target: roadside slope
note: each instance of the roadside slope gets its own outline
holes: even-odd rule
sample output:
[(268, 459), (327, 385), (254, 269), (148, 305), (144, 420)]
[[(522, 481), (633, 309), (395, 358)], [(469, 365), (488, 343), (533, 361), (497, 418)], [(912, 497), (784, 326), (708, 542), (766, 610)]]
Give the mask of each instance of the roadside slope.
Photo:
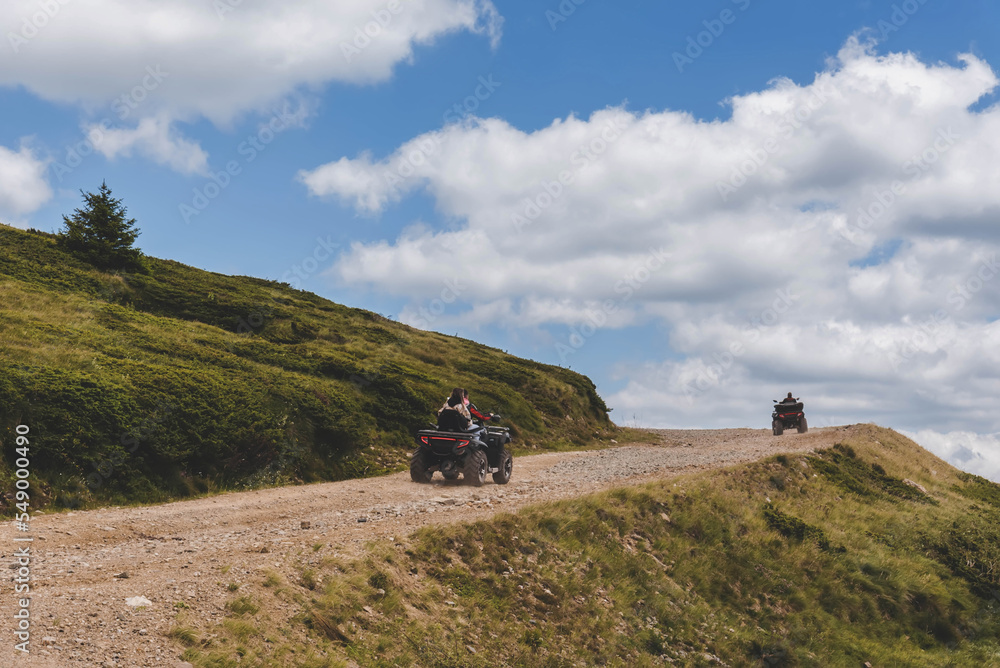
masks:
[(577, 372), (516, 357), (469, 340), (418, 330), (366, 310), (346, 307), (281, 282), (212, 273), (167, 260), (148, 258), (149, 273), (124, 274), (100, 272), (56, 247), (53, 237), (0, 225), (0, 447), (0, 517), (12, 514), (7, 491), (13, 489), (14, 428), (24, 424), (32, 430), (32, 507), (76, 508), (115, 504), (162, 502), (209, 492), (371, 476), (405, 468), (414, 432), (425, 425), (455, 385), (468, 388), (481, 408), (503, 414), (519, 445), (552, 446), (579, 445), (617, 432), (592, 381)]
[[(299, 582), (303, 570), (315, 569), (328, 558), (357, 558), (371, 540), (401, 539), (423, 526), (482, 520), (542, 502), (575, 497), (634, 481), (752, 461), (778, 452), (830, 447), (838, 430), (821, 430), (776, 440), (765, 430), (734, 429), (703, 431), (659, 431), (662, 442), (655, 446), (625, 446), (597, 451), (548, 453), (516, 458), (513, 478), (506, 487), (491, 483), (479, 489), (445, 482), (438, 476), (432, 485), (413, 485), (407, 472), (367, 479), (229, 493), (218, 496), (141, 508), (110, 508), (71, 513), (37, 515), (32, 521), (37, 557), (33, 564), (35, 624), (34, 665), (48, 665), (45, 660), (72, 661), (97, 656), (121, 666), (160, 666), (164, 656), (180, 654), (177, 642), (168, 637), (178, 611), (202, 620), (194, 626), (206, 633), (227, 614), (225, 604), (235, 596), (228, 586), (236, 583), (238, 594), (267, 591), (261, 584), (270, 573), (286, 582)], [(276, 601), (270, 612), (278, 624), (285, 625), (302, 610), (294, 600)], [(154, 604), (142, 611), (131, 611), (123, 601), (134, 596), (147, 596)], [(5, 523), (5, 546), (14, 534)]]

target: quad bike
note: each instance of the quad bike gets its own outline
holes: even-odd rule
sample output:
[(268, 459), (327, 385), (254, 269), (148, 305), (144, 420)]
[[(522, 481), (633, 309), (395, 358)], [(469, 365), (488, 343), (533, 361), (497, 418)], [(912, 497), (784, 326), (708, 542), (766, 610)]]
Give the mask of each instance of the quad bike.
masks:
[[(443, 411), (438, 424), (432, 429), (418, 431), (417, 448), (412, 454), (410, 467), (411, 479), (419, 483), (430, 483), (435, 471), (440, 471), (446, 480), (456, 480), (461, 474), (465, 483), (475, 486), (483, 486), (487, 472), (491, 473), (495, 484), (507, 484), (511, 477), (513, 461), (507, 445), (511, 440), (508, 427), (489, 426), (477, 420), (465, 427), (450, 421), (452, 411)], [(491, 421), (496, 422), (503, 418), (493, 414)]]
[(780, 403), (776, 400), (773, 400), (775, 404), (772, 415), (772, 430), (774, 435), (778, 436), (782, 435), (785, 429), (796, 428), (799, 433), (806, 433), (808, 430), (807, 420), (803, 411), (804, 404), (797, 401), (794, 403)]

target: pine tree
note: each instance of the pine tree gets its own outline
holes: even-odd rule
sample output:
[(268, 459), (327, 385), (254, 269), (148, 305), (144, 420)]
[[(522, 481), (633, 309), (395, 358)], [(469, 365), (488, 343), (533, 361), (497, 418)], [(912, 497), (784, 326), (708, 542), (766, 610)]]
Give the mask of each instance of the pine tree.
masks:
[(146, 271), (141, 250), (133, 246), (141, 231), (135, 227), (136, 219), (126, 219), (126, 208), (121, 204), (122, 200), (113, 198), (109, 187), (103, 182), (98, 194), (81, 192), (87, 206), (75, 210), (72, 217), (63, 216), (65, 229), (59, 233), (58, 244), (101, 270)]

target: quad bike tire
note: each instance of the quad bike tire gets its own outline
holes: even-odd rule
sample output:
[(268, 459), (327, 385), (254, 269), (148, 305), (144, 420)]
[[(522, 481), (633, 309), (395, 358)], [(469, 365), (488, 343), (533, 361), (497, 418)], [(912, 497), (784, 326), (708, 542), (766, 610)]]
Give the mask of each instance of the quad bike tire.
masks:
[(508, 484), (512, 473), (513, 459), (509, 451), (506, 447), (502, 449), (499, 460), (499, 471), (492, 473), (493, 479), (496, 484)]
[(783, 423), (779, 420), (774, 420), (772, 423), (772, 427), (773, 435), (777, 436), (781, 436), (783, 433), (784, 427)]
[(798, 433), (807, 433), (808, 427), (807, 421), (805, 416), (803, 416), (800, 421), (798, 428)]
[(488, 463), (486, 454), (478, 450), (467, 454), (463, 469), (464, 482), (469, 485), (478, 487), (484, 485), (486, 474), (488, 470)]
[(433, 476), (433, 472), (428, 470), (429, 468), (427, 461), (426, 455), (422, 449), (418, 449), (411, 455), (410, 470), (411, 480), (416, 483), (429, 484)]

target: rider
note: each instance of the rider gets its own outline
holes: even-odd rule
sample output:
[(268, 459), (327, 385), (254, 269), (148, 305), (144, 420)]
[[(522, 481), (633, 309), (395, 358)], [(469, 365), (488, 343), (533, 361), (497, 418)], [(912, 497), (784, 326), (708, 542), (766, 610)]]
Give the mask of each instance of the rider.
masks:
[(465, 406), (467, 406), (469, 413), (476, 418), (483, 421), (488, 421), (493, 417), (493, 413), (486, 414), (482, 413), (475, 405), (470, 402), (468, 392), (467, 390), (463, 390), (463, 402)]
[(793, 397), (792, 393), (788, 392), (787, 396), (779, 403), (786, 404), (791, 404), (798, 403), (798, 399)]

